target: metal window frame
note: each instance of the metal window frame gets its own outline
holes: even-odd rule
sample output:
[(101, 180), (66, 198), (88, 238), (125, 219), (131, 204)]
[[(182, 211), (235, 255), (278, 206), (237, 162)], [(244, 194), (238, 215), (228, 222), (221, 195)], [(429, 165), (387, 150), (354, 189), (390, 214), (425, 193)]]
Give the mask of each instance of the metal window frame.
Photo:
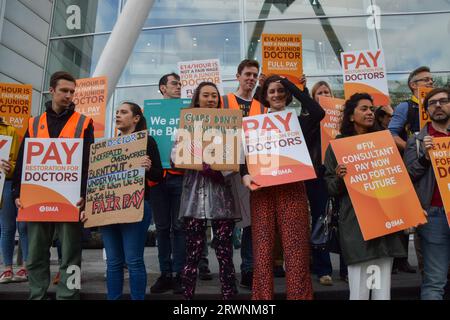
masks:
[(0, 0), (0, 44), (2, 40), (3, 25), (4, 21), (5, 10), (6, 6), (6, 0)]

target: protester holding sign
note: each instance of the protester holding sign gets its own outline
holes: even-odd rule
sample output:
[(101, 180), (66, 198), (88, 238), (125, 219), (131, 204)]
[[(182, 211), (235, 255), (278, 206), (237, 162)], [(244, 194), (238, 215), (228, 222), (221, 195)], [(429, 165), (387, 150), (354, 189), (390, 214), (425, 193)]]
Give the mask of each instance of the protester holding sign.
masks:
[[(326, 153), (324, 165), (326, 169), (325, 178), (329, 194), (339, 198), (339, 232), (341, 249), (345, 261), (348, 265), (348, 273), (350, 292), (350, 300), (368, 300), (372, 289), (372, 300), (390, 300), (391, 273), (393, 258), (406, 256), (406, 249), (401, 241), (399, 233), (392, 234), (376, 238), (365, 242), (353, 206), (343, 179), (347, 172), (346, 164), (338, 163), (330, 145)], [(364, 93), (357, 93), (350, 97), (345, 104), (344, 112), (339, 138), (365, 134), (373, 131), (374, 121), (373, 101), (371, 95)], [(369, 276), (374, 270), (378, 270), (379, 278), (377, 282), (378, 286), (371, 287), (367, 285)]]
[(450, 89), (438, 88), (428, 93), (424, 101), (424, 106), (431, 119), (431, 123), (427, 124), (419, 133), (408, 139), (404, 157), (407, 168), (422, 206), (428, 215), (428, 223), (419, 227), (420, 243), (422, 250), (424, 266), (424, 273), (421, 290), (421, 300), (442, 300), (447, 279), (450, 257), (450, 230), (445, 211), (442, 198), (448, 196), (448, 188), (445, 194), (441, 193), (438, 187), (429, 154), (434, 150), (434, 138), (441, 137), (449, 137), (450, 117)]
[[(68, 280), (70, 275), (67, 271), (69, 267), (81, 267), (81, 223), (61, 223), (29, 222), (28, 227), (29, 251), (27, 265), (29, 274), (30, 294), (30, 299), (47, 299), (47, 292), (50, 281), (50, 263), (49, 250), (55, 230), (57, 230), (62, 248), (62, 253), (60, 269), (61, 278), (56, 291), (56, 299), (79, 299), (79, 286), (68, 287)], [(25, 138), (83, 138), (83, 160), (81, 180), (81, 198), (77, 204), (79, 208), (83, 208), (85, 199), (90, 147), (94, 140), (94, 132), (92, 120), (76, 112), (73, 100), (76, 84), (74, 77), (67, 72), (55, 72), (50, 79), (50, 93), (53, 99), (46, 103), (46, 112), (37, 117), (30, 119), (29, 126)], [(17, 160), (17, 165), (14, 177), (13, 194), (17, 208), (23, 208), (20, 197), (22, 172), (23, 171), (24, 143), (22, 143)]]
[[(393, 136), (398, 148), (400, 152), (404, 152), (408, 138), (420, 131), (420, 124), (419, 101), (420, 96), (419, 92), (419, 88), (424, 87), (429, 88), (433, 88), (434, 81), (429, 67), (425, 66), (421, 66), (410, 73), (407, 82), (408, 86), (412, 93), (412, 95), (410, 99), (401, 102), (395, 109), (391, 120), (388, 127)], [(411, 273), (416, 272), (414, 268), (411, 267), (406, 258), (402, 259), (395, 259), (394, 264), (394, 272), (397, 270)], [(414, 236), (414, 241), (415, 249), (418, 261), (418, 267), (421, 272), (423, 272), (423, 261), (421, 252), (419, 235), (416, 233)], [(409, 237), (404, 237), (403, 241), (406, 245), (409, 241)]]
[[(325, 211), (328, 198), (328, 192), (324, 178), (325, 167), (323, 166), (322, 151), (322, 140), (320, 122), (313, 130), (311, 136), (317, 137), (308, 143), (308, 149), (316, 171), (317, 179), (305, 181), (306, 188), (311, 211), (312, 223), (313, 230), (319, 218)], [(330, 258), (330, 253), (326, 250), (318, 248), (312, 248), (312, 272), (318, 276), (320, 285), (333, 285), (332, 274), (332, 266)], [(312, 87), (311, 92), (312, 98), (318, 103), (320, 103), (320, 97), (334, 97), (333, 93), (329, 84), (325, 81), (319, 81)], [(340, 276), (342, 280), (347, 281), (347, 267), (343, 260), (342, 255), (340, 255)], [(309, 117), (308, 113), (302, 112), (301, 116), (306, 117), (306, 121)]]
[[(223, 108), (228, 109), (241, 110), (243, 117), (258, 115), (267, 113), (268, 109), (263, 106), (257, 99), (257, 95), (260, 90), (260, 85), (256, 90), (254, 97), (253, 92), (257, 84), (258, 76), (260, 69), (259, 62), (255, 60), (245, 59), (240, 62), (237, 68), (236, 78), (239, 82), (239, 86), (236, 92), (228, 94), (222, 97), (223, 103)], [(241, 272), (241, 277), (240, 286), (251, 289), (253, 280), (253, 264), (250, 207), (250, 194), (248, 189), (243, 186), (239, 175), (232, 175), (226, 178), (231, 180), (236, 209), (241, 211), (242, 221), (236, 225), (242, 228), (241, 252), (241, 258), (242, 262), (240, 266)], [(264, 81), (264, 75), (260, 76)]]
[[(183, 224), (178, 218), (182, 188), (183, 174), (183, 170), (173, 169), (168, 169), (163, 171), (164, 179), (160, 182), (146, 181), (151, 187), (150, 191), (152, 200), (151, 205), (156, 228), (156, 237), (158, 249), (158, 258), (161, 275), (151, 287), (150, 289), (152, 293), (163, 293), (170, 290), (177, 294), (181, 294), (183, 291), (181, 284), (181, 274), (185, 261), (185, 233), (183, 229)], [(180, 76), (175, 73), (170, 73), (162, 76), (159, 82), (159, 89), (164, 99), (179, 99), (181, 95), (181, 85)]]
[[(198, 264), (203, 250), (207, 221), (211, 220), (212, 227), (214, 234), (214, 246), (219, 264), (219, 274), (222, 287), (222, 297), (226, 300), (232, 299), (237, 292), (235, 281), (235, 271), (233, 261), (233, 249), (232, 236), (236, 220), (240, 220), (241, 216), (236, 212), (230, 183), (225, 182), (223, 173), (212, 169), (209, 164), (203, 162), (203, 170), (199, 171), (191, 170), (186, 170), (184, 175), (180, 209), (180, 217), (184, 219), (186, 234), (186, 263), (183, 270), (182, 277), (184, 289), (184, 297), (189, 300), (194, 297)], [(191, 105), (192, 108), (221, 108), (220, 94), (215, 84), (211, 82), (204, 82), (199, 85), (194, 94)]]
[[(242, 165), (241, 172), (244, 185), (253, 191), (250, 196), (254, 263), (254, 273), (252, 299), (257, 300), (268, 300), (273, 299), (273, 254), (272, 250), (274, 242), (276, 225), (281, 234), (282, 244), (286, 265), (287, 300), (313, 299), (312, 284), (309, 269), (309, 237), (310, 231), (308, 205), (305, 187), (303, 182), (297, 182), (261, 188), (255, 187), (255, 182), (248, 172), (247, 165)], [(316, 137), (311, 136), (312, 129), (321, 121), (325, 114), (318, 104), (311, 98), (306, 90), (302, 91), (294, 84), (285, 78), (277, 76), (270, 76), (265, 81), (262, 89), (261, 100), (265, 107), (270, 108), (274, 112), (285, 110), (292, 100), (292, 96), (295, 96), (310, 115), (306, 122), (304, 117), (299, 117), (301, 128), (307, 144)]]
[[(144, 260), (144, 249), (148, 230), (151, 218), (151, 211), (143, 209), (144, 215), (142, 221), (131, 223), (119, 223), (103, 226), (99, 228), (102, 236), (107, 258), (107, 278), (108, 300), (117, 300), (122, 297), (124, 276), (124, 264), (128, 267), (130, 282), (129, 280), (131, 297), (134, 300), (144, 300), (145, 296), (147, 280), (147, 275)], [(124, 136), (147, 129), (146, 121), (139, 105), (131, 102), (124, 102), (116, 111), (116, 128), (120, 131), (120, 135)], [(147, 150), (146, 155), (142, 160), (141, 166), (145, 168), (146, 178), (156, 182), (161, 181), (163, 172), (159, 152), (155, 141), (151, 136), (147, 136)], [(149, 201), (149, 187), (145, 187), (145, 199)], [(146, 201), (144, 201), (144, 207), (150, 204)]]
[[(28, 254), (28, 246), (27, 225), (23, 222), (16, 222), (17, 212), (11, 193), (12, 179), (16, 165), (17, 154), (19, 145), (19, 138), (14, 127), (4, 122), (3, 118), (0, 118), (0, 136), (11, 137), (10, 149), (7, 152), (9, 156), (0, 159), (0, 170), (4, 171), (1, 175), (2, 179), (6, 179), (2, 188), (3, 192), (1, 196), (0, 220), (1, 226), (1, 249), (5, 267), (5, 271), (0, 276), (0, 283), (19, 282), (28, 280), (28, 273), (25, 264)], [(21, 245), (23, 256), (23, 265), (14, 275), (13, 266), (13, 256), (15, 244), (15, 240), (16, 228), (19, 232), (19, 240)], [(3, 141), (0, 148), (7, 148)]]

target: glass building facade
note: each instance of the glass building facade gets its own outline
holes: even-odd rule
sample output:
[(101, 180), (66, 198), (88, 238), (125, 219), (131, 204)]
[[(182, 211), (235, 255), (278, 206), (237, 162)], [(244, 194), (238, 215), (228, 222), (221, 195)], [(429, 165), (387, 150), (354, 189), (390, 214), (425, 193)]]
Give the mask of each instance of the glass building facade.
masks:
[[(178, 61), (220, 58), (225, 92), (235, 91), (237, 84), (235, 77), (237, 65), (244, 58), (261, 59), (260, 37), (262, 33), (301, 33), (303, 37), (304, 72), (307, 77), (309, 87), (319, 80), (325, 80), (330, 83), (336, 96), (343, 97), (340, 52), (347, 51), (382, 48), (385, 54), (391, 98), (394, 105), (411, 95), (406, 83), (409, 72), (419, 66), (426, 65), (431, 67), (437, 86), (450, 85), (450, 0), (261, 0), (155, 0), (152, 8), (109, 104), (108, 115), (121, 101), (131, 100), (143, 105), (144, 99), (161, 99), (157, 84), (161, 75), (176, 71)], [(48, 86), (48, 79), (53, 72), (66, 69), (78, 78), (91, 77), (99, 58), (126, 0), (55, 0), (47, 58), (44, 86)]]

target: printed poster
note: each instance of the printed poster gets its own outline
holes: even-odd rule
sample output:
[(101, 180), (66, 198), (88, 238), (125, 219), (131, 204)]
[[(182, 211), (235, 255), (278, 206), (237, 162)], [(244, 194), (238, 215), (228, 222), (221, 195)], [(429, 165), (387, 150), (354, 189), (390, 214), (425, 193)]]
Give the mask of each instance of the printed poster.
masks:
[(439, 190), (440, 192), (449, 225), (450, 228), (450, 137), (441, 137), (437, 138), (433, 138), (433, 148), (430, 152), (430, 156)]
[(32, 108), (32, 85), (26, 85), (7, 83), (0, 83), (0, 117), (3, 117), (4, 121), (16, 128), (19, 140), (19, 145), (20, 145), (28, 128), (28, 121), (31, 116)]
[(299, 122), (295, 112), (291, 111), (283, 111), (255, 116), (243, 118), (244, 149), (249, 172), (255, 182), (259, 185), (264, 187), (289, 183), (316, 178), (315, 172)]
[(23, 208), (18, 211), (18, 221), (37, 222), (79, 222), (79, 210), (76, 205), (81, 198), (80, 193), (81, 184), (83, 144), (83, 139), (66, 139), (58, 138), (54, 139), (30, 138), (25, 139), (23, 167), (20, 197)]
[(302, 34), (262, 34), (262, 73), (267, 76), (274, 74), (286, 77), (293, 83), (302, 89), (304, 88), (300, 84), (300, 78), (303, 73), (302, 42)]
[(424, 100), (426, 96), (429, 92), (433, 90), (433, 88), (424, 87), (420, 87), (418, 88), (418, 92), (419, 98), (418, 96), (419, 104), (419, 121), (420, 129), (422, 129), (427, 123), (431, 122), (431, 120), (429, 116), (424, 107)]
[(191, 99), (197, 86), (202, 82), (211, 82), (215, 83), (218, 88), (220, 95), (223, 97), (224, 93), (221, 72), (220, 63), (219, 59), (212, 59), (208, 60), (202, 60), (182, 62), (178, 62), (178, 67), (181, 83), (181, 98), (186, 99)]
[[(12, 142), (12, 138), (13, 137), (0, 135), (0, 159), (9, 160), (10, 158), (10, 153)], [(3, 203), (2, 200), (3, 191), (6, 178), (6, 176), (2, 169), (1, 171), (0, 169), (0, 203)]]
[(321, 96), (319, 98), (319, 103), (325, 112), (325, 118), (320, 122), (321, 134), (321, 146), (322, 164), (325, 157), (325, 153), (329, 145), (330, 141), (335, 139), (339, 132), (342, 119), (345, 100), (341, 99)]
[(354, 94), (363, 92), (368, 93), (373, 97), (375, 106), (390, 105), (387, 76), (385, 65), (384, 55), (382, 50), (365, 50), (363, 51), (345, 52), (341, 53), (341, 58), (343, 70), (345, 99), (347, 99)]
[(176, 137), (176, 133), (179, 127), (180, 111), (184, 108), (189, 107), (191, 100), (187, 99), (161, 99), (157, 100), (144, 100), (144, 115), (146, 119), (149, 135), (153, 137), (157, 143), (161, 159), (162, 165), (164, 169), (171, 169), (170, 160), (171, 151)]
[(338, 164), (346, 164), (348, 173), (344, 176), (344, 181), (351, 199), (363, 236), (366, 241), (422, 224), (426, 223), (426, 219), (412, 183), (392, 136), (388, 130), (333, 140), (330, 143), (335, 154)]
[(88, 78), (75, 80), (77, 84), (73, 101), (76, 106), (76, 110), (82, 114), (93, 119), (94, 131), (95, 138), (103, 138), (105, 134), (105, 118), (107, 103), (107, 90), (108, 86), (106, 77), (98, 77), (94, 78)]
[(90, 151), (86, 206), (85, 215), (87, 219), (84, 225), (86, 228), (122, 223), (132, 223), (141, 221), (143, 217), (145, 190), (145, 168), (140, 165), (147, 154), (147, 131), (141, 131), (129, 135), (117, 137), (92, 144)]

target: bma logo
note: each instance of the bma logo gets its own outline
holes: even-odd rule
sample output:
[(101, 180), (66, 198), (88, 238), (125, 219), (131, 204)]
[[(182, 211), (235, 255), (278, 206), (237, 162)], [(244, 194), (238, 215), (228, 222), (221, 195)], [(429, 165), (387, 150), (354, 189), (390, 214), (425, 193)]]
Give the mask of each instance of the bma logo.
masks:
[(81, 270), (79, 266), (76, 265), (72, 265), (68, 267), (66, 272), (70, 275), (67, 279), (66, 285), (69, 290), (80, 290), (81, 288)]
[(370, 275), (369, 276), (366, 283), (369, 290), (373, 290), (374, 289), (379, 290), (381, 287), (381, 270), (379, 266), (377, 265), (372, 265), (368, 266), (366, 273)]
[(367, 19), (367, 28), (371, 30), (377, 29), (378, 31), (381, 27), (381, 21), (380, 17), (381, 13), (381, 8), (376, 5), (370, 5), (367, 9), (367, 11), (366, 12), (372, 16)]
[(69, 15), (66, 21), (66, 25), (68, 30), (80, 30), (81, 28), (81, 10), (79, 6), (75, 5), (71, 5), (67, 7), (66, 14), (68, 14)]

